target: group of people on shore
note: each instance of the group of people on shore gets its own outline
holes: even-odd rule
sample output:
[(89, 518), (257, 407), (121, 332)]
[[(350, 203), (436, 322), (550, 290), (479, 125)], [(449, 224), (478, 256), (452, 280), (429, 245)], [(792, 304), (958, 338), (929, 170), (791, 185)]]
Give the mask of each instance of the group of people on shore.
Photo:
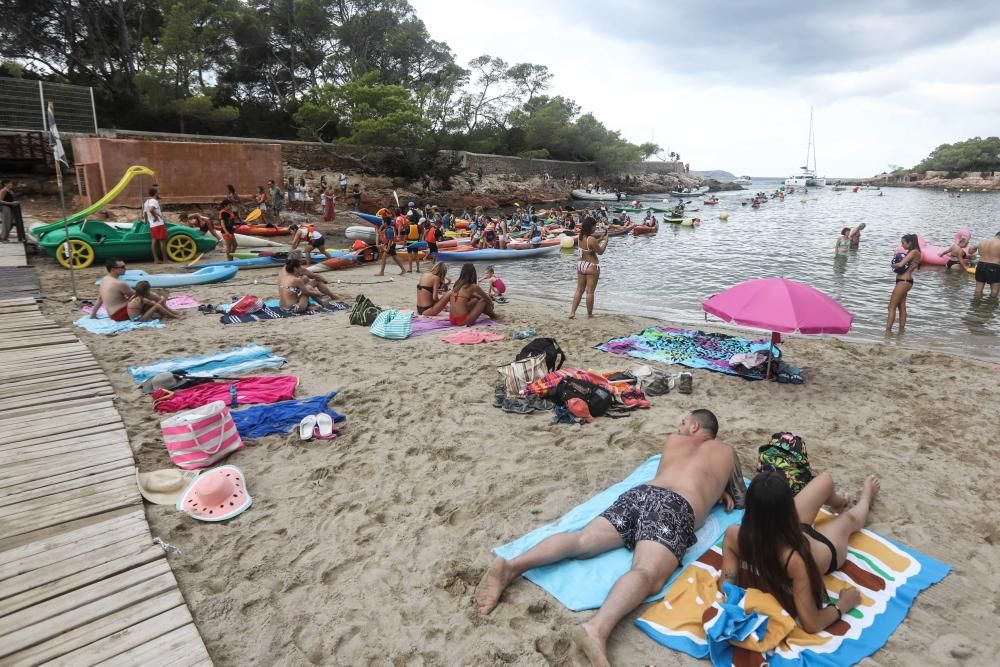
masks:
[[(865, 526), (872, 503), (881, 488), (877, 476), (869, 475), (854, 506), (836, 490), (828, 472), (817, 475), (795, 493), (782, 472), (760, 472), (746, 489), (735, 448), (718, 439), (719, 421), (711, 411), (702, 408), (684, 415), (676, 433), (667, 437), (655, 477), (625, 492), (580, 531), (553, 534), (514, 559), (495, 558), (480, 582), (475, 597), (480, 614), (490, 614), (500, 601), (504, 590), (526, 571), (568, 559), (591, 558), (623, 546), (633, 552), (631, 568), (616, 581), (596, 615), (576, 628), (572, 637), (594, 666), (608, 666), (607, 643), (613, 629), (648, 597), (659, 593), (697, 540), (696, 533), (714, 506), (721, 505), (727, 512), (745, 507), (742, 524), (725, 530), (719, 590), (723, 581), (771, 593), (808, 633), (817, 633), (833, 625), (862, 601), (859, 589), (845, 586), (834, 603), (827, 602), (822, 577), (846, 563), (849, 536)], [(838, 514), (834, 519), (814, 527), (815, 518), (823, 505)]]

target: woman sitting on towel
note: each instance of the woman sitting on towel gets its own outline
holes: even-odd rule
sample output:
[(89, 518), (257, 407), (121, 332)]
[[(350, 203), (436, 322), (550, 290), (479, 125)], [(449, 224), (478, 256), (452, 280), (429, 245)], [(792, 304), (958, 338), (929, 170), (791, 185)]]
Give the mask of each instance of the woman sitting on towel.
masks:
[(773, 595), (785, 610), (794, 616), (807, 633), (816, 633), (835, 624), (861, 601), (861, 593), (854, 586), (842, 589), (835, 604), (825, 605), (826, 591), (822, 576), (834, 572), (846, 562), (849, 536), (865, 526), (872, 502), (880, 487), (880, 480), (874, 475), (869, 475), (857, 504), (815, 528), (813, 523), (821, 507), (843, 499), (835, 494), (832, 477), (827, 473), (819, 474), (794, 496), (783, 474), (771, 471), (759, 474), (750, 485), (745, 500), (746, 510), (742, 525), (728, 527), (724, 537), (722, 577), (744, 588), (754, 588)]
[(419, 280), (417, 287), (417, 298), (416, 303), (418, 315), (425, 315), (432, 316), (441, 312), (448, 303), (448, 289), (446, 277), (447, 273), (447, 265), (441, 262), (436, 262), (429, 271), (423, 274)]
[(135, 286), (134, 293), (127, 303), (127, 312), (129, 320), (135, 322), (146, 322), (162, 318), (180, 318), (181, 314), (166, 306), (167, 297), (152, 293), (149, 281), (138, 281)]
[(478, 286), (476, 269), (472, 263), (465, 263), (449, 297), (451, 302), (449, 315), (451, 323), (456, 326), (472, 326), (480, 315), (484, 314), (494, 320), (500, 320), (494, 311), (492, 299)]

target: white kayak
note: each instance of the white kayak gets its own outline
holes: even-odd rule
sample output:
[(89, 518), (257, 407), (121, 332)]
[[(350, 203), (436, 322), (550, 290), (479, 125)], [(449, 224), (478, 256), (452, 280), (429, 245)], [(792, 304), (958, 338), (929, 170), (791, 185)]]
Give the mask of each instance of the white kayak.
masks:
[(350, 226), (346, 228), (345, 233), (346, 238), (350, 240), (361, 240), (367, 243), (375, 243), (378, 229), (369, 225), (363, 226)]
[(571, 191), (572, 198), (580, 200), (611, 201), (624, 201), (627, 197), (626, 193), (603, 192), (591, 191), (589, 192), (583, 189), (576, 189)]

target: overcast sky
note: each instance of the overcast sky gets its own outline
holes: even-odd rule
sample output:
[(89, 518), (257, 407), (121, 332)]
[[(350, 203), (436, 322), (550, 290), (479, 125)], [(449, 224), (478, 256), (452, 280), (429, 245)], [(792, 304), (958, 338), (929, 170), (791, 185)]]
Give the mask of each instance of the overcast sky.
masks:
[(532, 62), (548, 66), (555, 76), (550, 94), (566, 95), (635, 143), (652, 140), (690, 162), (692, 169), (720, 169), (757, 176), (786, 176), (796, 171), (805, 159), (810, 105), (814, 108), (819, 173), (828, 176), (865, 176), (883, 171), (891, 163), (912, 167), (939, 144), (1000, 133), (1000, 0), (927, 1), (877, 0), (818, 3), (765, 0), (690, 0), (685, 2), (552, 0), (410, 0), (434, 39), (448, 42), (461, 65), (486, 52), (511, 62)]

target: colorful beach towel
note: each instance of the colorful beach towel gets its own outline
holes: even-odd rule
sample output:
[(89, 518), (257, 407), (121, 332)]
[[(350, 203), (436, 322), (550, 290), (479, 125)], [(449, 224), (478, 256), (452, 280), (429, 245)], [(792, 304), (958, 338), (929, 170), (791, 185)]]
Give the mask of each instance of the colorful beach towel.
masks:
[[(770, 340), (751, 340), (723, 334), (656, 326), (647, 328), (639, 334), (613, 339), (595, 346), (599, 350), (619, 355), (625, 355), (653, 361), (715, 371), (761, 381), (765, 376), (755, 373), (749, 373), (731, 366), (728, 361), (735, 355), (770, 350)], [(774, 358), (780, 358), (780, 349), (774, 346)]]
[(99, 316), (96, 318), (85, 316), (74, 321), (75, 325), (85, 329), (90, 333), (102, 335), (111, 335), (143, 328), (165, 328), (166, 325), (158, 320), (154, 320), (147, 322), (119, 321), (115, 321), (108, 318)]
[(302, 399), (285, 401), (268, 405), (253, 406), (245, 409), (232, 411), (231, 413), (241, 437), (245, 439), (258, 438), (273, 434), (287, 434), (307, 415), (325, 413), (330, 415), (335, 423), (344, 421), (346, 417), (328, 408), (329, 401), (337, 395), (335, 391), (328, 394)]
[[(418, 336), (450, 329), (458, 328), (452, 324), (447, 316), (418, 316), (413, 318), (411, 325), (411, 332), (410, 337)], [(494, 326), (498, 323), (484, 315), (480, 315), (474, 324), (477, 327), (490, 327)]]
[[(630, 569), (633, 554), (623, 547), (590, 559), (580, 560), (568, 560), (527, 571), (524, 576), (553, 596), (566, 607), (573, 611), (598, 608), (604, 601), (614, 583)], [(655, 476), (660, 458), (657, 454), (644, 462), (626, 479), (571, 510), (554, 523), (543, 526), (514, 541), (495, 549), (495, 553), (502, 558), (510, 559), (522, 554), (545, 538), (557, 533), (580, 530), (607, 508), (625, 491), (649, 481)], [(661, 598), (684, 566), (693, 561), (720, 538), (727, 527), (742, 520), (743, 510), (726, 513), (722, 507), (717, 505), (697, 532), (697, 543), (687, 550), (680, 567), (660, 592), (647, 599), (654, 600)]]
[(441, 338), (443, 342), (460, 345), (470, 345), (502, 341), (506, 338), (501, 335), (491, 333), (475, 329), (467, 329)]
[(242, 378), (234, 382), (210, 382), (176, 391), (158, 389), (152, 393), (155, 410), (159, 412), (171, 412), (198, 407), (216, 401), (222, 401), (231, 407), (231, 387), (235, 387), (237, 392), (236, 397), (238, 405), (267, 404), (293, 399), (298, 380), (296, 376), (286, 375), (282, 376), (265, 376)]
[[(167, 298), (166, 306), (174, 310), (194, 309), (197, 308), (202, 304), (193, 298), (187, 295), (178, 295)], [(93, 312), (93, 306), (82, 306), (81, 311), (89, 315)], [(98, 317), (107, 316), (107, 310), (103, 304), (98, 312)]]
[[(714, 665), (767, 664), (773, 667), (831, 667), (853, 665), (878, 650), (901, 623), (920, 592), (943, 579), (951, 569), (947, 565), (895, 543), (868, 530), (863, 530), (850, 537), (846, 564), (833, 574), (824, 576), (828, 599), (835, 599), (839, 591), (848, 586), (858, 587), (862, 594), (862, 603), (832, 626), (817, 634), (808, 634), (781, 608), (774, 597), (754, 589), (747, 590), (740, 606), (751, 615), (767, 617), (767, 624), (741, 641), (718, 641), (711, 637), (718, 636), (720, 624), (733, 622), (732, 608), (727, 609), (717, 587), (722, 560), (721, 540), (694, 562), (688, 565), (667, 592), (663, 602), (654, 605), (635, 621), (639, 628), (659, 643), (698, 658), (711, 657)], [(821, 511), (817, 524), (833, 517)]]
[(333, 302), (317, 310), (308, 310), (301, 312), (283, 309), (279, 307), (266, 306), (258, 311), (241, 316), (225, 314), (220, 317), (220, 323), (225, 324), (231, 324), (252, 322), (321, 314), (346, 310), (348, 305), (342, 302)]
[(574, 368), (563, 368), (559, 370), (548, 372), (542, 377), (528, 384), (523, 391), (524, 396), (536, 395), (534, 396), (545, 397), (555, 389), (563, 378), (573, 378), (589, 382), (604, 388), (616, 396), (620, 393), (619, 388), (613, 385), (603, 376), (590, 371)]
[(287, 361), (282, 357), (274, 356), (269, 348), (258, 345), (250, 345), (212, 354), (194, 357), (165, 360), (142, 366), (132, 366), (127, 369), (137, 384), (160, 373), (174, 371), (185, 371), (190, 375), (202, 377), (227, 376), (259, 368), (282, 366)]

